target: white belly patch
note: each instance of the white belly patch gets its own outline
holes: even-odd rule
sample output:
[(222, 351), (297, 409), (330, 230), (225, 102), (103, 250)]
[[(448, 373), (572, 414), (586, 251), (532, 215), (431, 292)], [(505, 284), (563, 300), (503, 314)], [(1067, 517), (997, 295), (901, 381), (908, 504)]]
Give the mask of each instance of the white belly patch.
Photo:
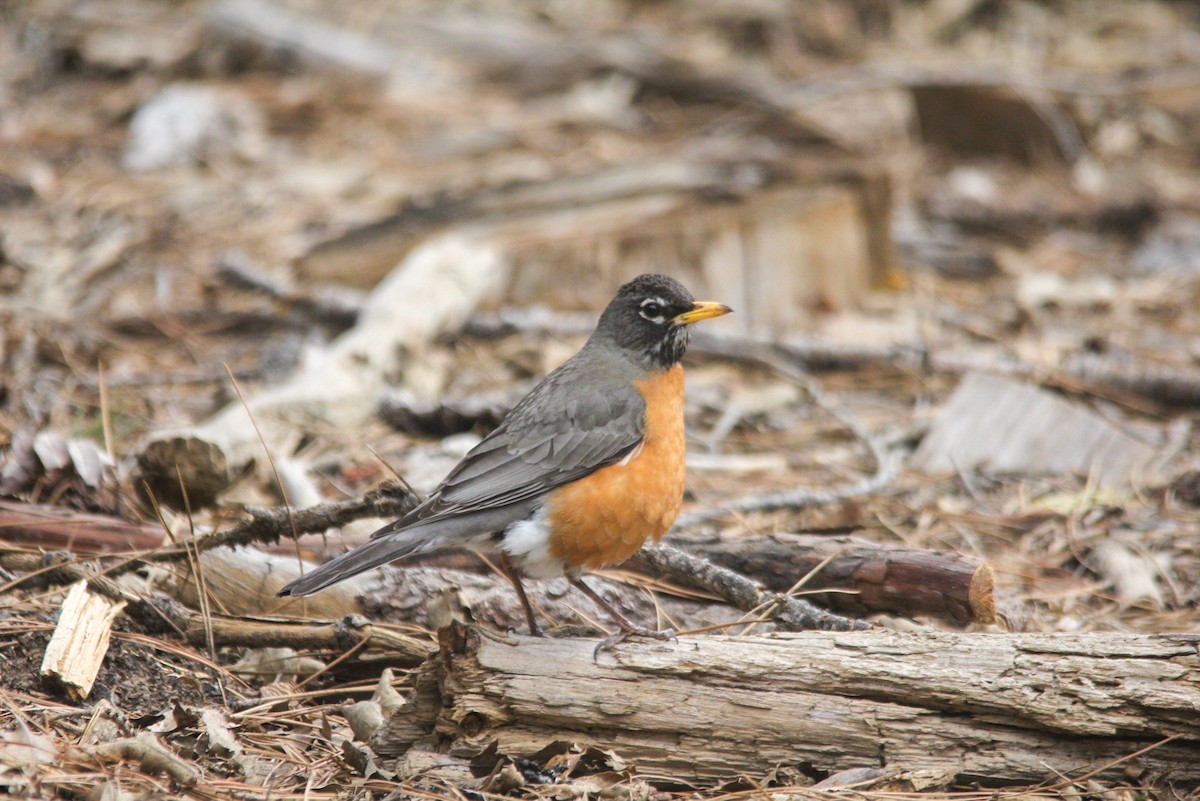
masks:
[(511, 524), (504, 532), (499, 546), (508, 556), (515, 566), (521, 570), (522, 574), (532, 578), (542, 579), (559, 577), (565, 573), (565, 565), (562, 558), (552, 556), (549, 551), (550, 539), (548, 513), (543, 506), (532, 518)]

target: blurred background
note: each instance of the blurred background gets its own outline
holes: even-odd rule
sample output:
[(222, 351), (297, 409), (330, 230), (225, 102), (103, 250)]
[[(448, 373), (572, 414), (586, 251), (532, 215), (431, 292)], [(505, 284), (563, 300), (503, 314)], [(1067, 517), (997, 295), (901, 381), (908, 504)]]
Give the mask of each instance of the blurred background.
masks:
[[(413, 560), (287, 607), (274, 591), (302, 567), (362, 541), (381, 521), (361, 519), (300, 542), (211, 550), (191, 561), (131, 572), (95, 555), (144, 551), (193, 533), (252, 529), (243, 503), (301, 508), (358, 497), (396, 476), (427, 493), (536, 381), (576, 351), (620, 283), (642, 272), (666, 272), (737, 313), (700, 326), (688, 355), (688, 477), (683, 518), (667, 541), (785, 592), (797, 591), (835, 611), (907, 631), (1196, 632), (1200, 586), (1200, 202), (1200, 3), (1159, 0), (346, 0), (0, 0), (0, 641), (0, 691), (20, 694), (0, 721), (0, 740), (34, 720), (75, 749), (81, 718), (45, 705), (39, 662), (61, 602), (43, 587), (50, 549), (70, 564), (115, 567), (133, 608), (180, 609), (192, 643), (123, 617), (97, 687), (191, 754), (203, 737), (169, 706), (299, 699), (308, 680), (322, 700), (237, 721), (258, 762), (234, 766), (208, 720), (208, 772), (309, 797), (317, 777), (339, 794), (356, 777), (314, 732), (345, 727), (333, 699), (373, 691), (384, 663), (406, 673), (434, 646), (432, 631), (464, 608), (490, 628), (524, 624), (508, 583), (462, 553)], [(635, 562), (597, 577), (599, 589), (635, 619), (718, 636), (783, 625), (741, 612)], [(1155, 700), (1112, 709), (1120, 720), (1020, 741), (1058, 747), (1067, 732), (1145, 736), (1102, 757), (1119, 787), (1176, 770), (1194, 784), (1196, 764), (1151, 741), (1167, 731), (1195, 745), (1196, 728), (1165, 691), (1146, 689)], [(262, 615), (365, 616), (412, 636), (408, 656), (386, 643), (361, 660), (342, 637), (273, 654), (260, 650)], [(551, 630), (598, 633), (597, 615), (553, 580), (530, 589)], [(874, 739), (874, 722), (860, 755), (820, 746), (823, 772), (896, 758)], [(1075, 770), (1034, 752), (1025, 773), (976, 766), (998, 780), (1040, 781), (1043, 769)], [(1111, 688), (1047, 661), (1046, 688), (1061, 680), (1093, 699)], [(88, 763), (52, 779), (75, 796), (100, 792)], [(754, 789), (819, 777), (735, 767)], [(222, 641), (209, 626), (213, 609), (251, 633)], [(948, 787), (958, 767), (939, 744), (932, 757)], [(1108, 791), (1089, 780), (1087, 797), (1148, 798), (1141, 790)], [(1168, 722), (1134, 726), (1126, 716), (1157, 711)], [(1030, 718), (1069, 718), (1036, 703)]]

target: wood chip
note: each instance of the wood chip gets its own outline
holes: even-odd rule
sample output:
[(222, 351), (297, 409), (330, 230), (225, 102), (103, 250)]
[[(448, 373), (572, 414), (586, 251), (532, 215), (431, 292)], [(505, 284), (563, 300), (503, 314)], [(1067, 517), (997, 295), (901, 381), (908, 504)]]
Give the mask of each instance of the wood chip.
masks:
[(89, 591), (85, 580), (71, 586), (61, 609), (60, 618), (45, 652), (40, 672), (43, 679), (62, 688), (74, 701), (82, 701), (88, 697), (108, 649), (112, 623), (125, 604), (121, 602), (115, 602)]

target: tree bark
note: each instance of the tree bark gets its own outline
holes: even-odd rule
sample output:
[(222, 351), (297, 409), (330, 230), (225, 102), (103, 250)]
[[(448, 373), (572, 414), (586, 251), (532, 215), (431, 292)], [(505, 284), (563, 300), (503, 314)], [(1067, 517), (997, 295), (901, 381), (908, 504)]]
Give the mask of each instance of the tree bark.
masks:
[(388, 756), (437, 750), (466, 760), (496, 744), (499, 754), (528, 757), (552, 741), (579, 742), (614, 751), (642, 772), (707, 783), (739, 775), (763, 774), (782, 764), (816, 775), (867, 765), (889, 768), (953, 770), (962, 781), (1029, 782), (1101, 769), (1098, 775), (1129, 778), (1131, 770), (1185, 785), (1200, 785), (1200, 734), (1199, 635), (1082, 634), (1078, 635), (860, 632), (784, 634), (750, 638), (697, 637), (669, 643), (629, 641), (593, 657), (594, 641), (483, 636), (474, 629), (451, 626), (441, 631), (441, 652), (421, 669), (411, 701), (381, 729), (374, 742), (376, 753)]

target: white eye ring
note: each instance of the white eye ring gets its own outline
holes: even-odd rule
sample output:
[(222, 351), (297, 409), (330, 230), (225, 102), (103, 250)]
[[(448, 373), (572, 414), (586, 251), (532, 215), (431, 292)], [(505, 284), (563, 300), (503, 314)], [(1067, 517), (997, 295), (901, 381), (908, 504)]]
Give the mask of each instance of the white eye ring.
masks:
[(649, 321), (660, 324), (666, 321), (663, 311), (666, 304), (661, 298), (654, 297), (645, 299), (641, 302), (639, 312), (641, 316)]

